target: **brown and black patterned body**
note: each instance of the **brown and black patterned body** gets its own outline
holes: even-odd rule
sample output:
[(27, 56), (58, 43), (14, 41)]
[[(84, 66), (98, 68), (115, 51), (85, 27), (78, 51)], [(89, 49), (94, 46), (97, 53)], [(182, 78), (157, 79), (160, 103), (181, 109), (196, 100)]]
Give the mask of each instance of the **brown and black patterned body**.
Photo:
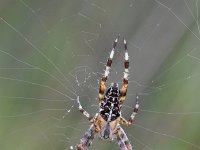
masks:
[(120, 93), (117, 83), (112, 83), (111, 85), (106, 92), (106, 93), (100, 106), (100, 114), (105, 121), (112, 121), (116, 120), (119, 116), (120, 118), (121, 110), (121, 104), (119, 102), (119, 97)]
[(77, 145), (76, 150), (88, 150), (88, 149), (95, 137), (95, 136), (100, 135), (98, 136), (102, 139), (109, 140), (117, 139), (117, 141), (121, 149), (122, 150), (132, 150), (132, 147), (125, 132), (124, 131), (121, 127), (120, 124), (122, 124), (126, 126), (130, 126), (132, 124), (137, 113), (139, 108), (138, 96), (136, 96), (136, 103), (132, 113), (128, 121), (121, 116), (121, 109), (122, 105), (125, 100), (127, 92), (128, 85), (129, 67), (129, 59), (126, 40), (124, 38), (124, 48), (125, 52), (124, 61), (124, 71), (123, 82), (121, 90), (120, 91), (117, 83), (112, 83), (110, 87), (107, 90), (105, 94), (104, 93), (106, 89), (106, 84), (112, 63), (113, 58), (115, 51), (116, 46), (119, 37), (117, 37), (113, 43), (113, 47), (108, 58), (105, 71), (101, 80), (99, 90), (99, 113), (98, 113), (93, 117), (86, 111), (83, 109), (81, 105), (78, 96), (77, 100), (79, 107), (80, 112), (86, 117), (87, 117), (90, 123), (92, 123), (92, 124), (89, 129), (85, 133), (81, 139), (79, 144)]

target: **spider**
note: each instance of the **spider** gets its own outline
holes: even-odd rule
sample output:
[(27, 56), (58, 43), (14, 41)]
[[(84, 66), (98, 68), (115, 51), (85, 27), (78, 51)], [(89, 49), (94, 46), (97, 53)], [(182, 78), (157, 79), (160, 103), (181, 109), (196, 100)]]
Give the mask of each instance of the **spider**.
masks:
[(124, 63), (125, 71), (124, 70), (123, 84), (121, 89), (120, 91), (117, 83), (111, 83), (110, 87), (109, 87), (104, 96), (104, 92), (106, 88), (106, 83), (109, 73), (109, 71), (111, 67), (112, 61), (117, 43), (119, 38), (119, 35), (115, 40), (113, 44), (113, 47), (110, 54), (109, 58), (108, 58), (105, 72), (101, 80), (99, 91), (99, 113), (98, 113), (93, 117), (86, 111), (85, 111), (81, 105), (78, 96), (77, 101), (79, 106), (79, 110), (82, 114), (88, 118), (91, 125), (87, 131), (85, 133), (81, 139), (79, 144), (77, 145), (76, 150), (88, 150), (88, 149), (96, 135), (100, 135), (98, 136), (102, 139), (109, 140), (117, 139), (117, 141), (121, 149), (122, 150), (132, 150), (132, 147), (126, 134), (122, 128), (121, 128), (120, 124), (122, 124), (126, 126), (130, 126), (132, 124), (136, 114), (137, 114), (139, 107), (138, 96), (136, 96), (136, 103), (132, 113), (129, 120), (128, 121), (122, 117), (121, 113), (121, 109), (122, 105), (125, 100), (127, 91), (128, 83), (128, 77), (129, 59), (126, 40), (124, 38), (125, 59)]

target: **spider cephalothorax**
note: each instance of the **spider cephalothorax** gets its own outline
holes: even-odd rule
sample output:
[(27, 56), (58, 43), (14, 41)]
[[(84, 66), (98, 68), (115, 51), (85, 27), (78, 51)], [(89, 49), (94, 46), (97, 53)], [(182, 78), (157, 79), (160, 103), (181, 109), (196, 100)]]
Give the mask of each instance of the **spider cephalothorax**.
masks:
[(118, 41), (118, 38), (114, 41), (113, 48), (107, 61), (106, 69), (101, 81), (99, 91), (99, 113), (97, 113), (94, 118), (87, 112), (83, 109), (80, 103), (79, 98), (78, 96), (77, 100), (79, 105), (79, 109), (89, 120), (92, 124), (88, 130), (84, 135), (80, 141), (80, 144), (77, 145), (77, 150), (88, 150), (88, 148), (97, 134), (103, 139), (110, 140), (114, 140), (112, 139), (116, 138), (121, 149), (122, 150), (132, 150), (132, 147), (123, 129), (121, 128), (120, 123), (126, 126), (130, 126), (132, 124), (136, 114), (137, 114), (139, 106), (138, 100), (138, 96), (136, 96), (136, 104), (131, 115), (129, 120), (128, 121), (124, 119), (121, 115), (121, 108), (126, 96), (128, 85), (128, 72), (129, 64), (127, 46), (126, 40), (124, 38), (125, 57), (124, 66), (125, 68), (123, 80), (123, 84), (121, 89), (120, 91), (117, 83), (112, 83), (104, 95), (104, 92), (106, 88), (106, 83), (109, 73), (110, 68), (111, 66), (115, 48)]

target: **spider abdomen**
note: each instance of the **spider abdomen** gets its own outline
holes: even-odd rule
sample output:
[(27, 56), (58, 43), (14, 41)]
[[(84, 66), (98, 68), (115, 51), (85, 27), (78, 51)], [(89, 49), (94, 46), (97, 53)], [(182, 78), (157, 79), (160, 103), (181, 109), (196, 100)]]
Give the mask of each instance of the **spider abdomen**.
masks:
[(105, 121), (112, 121), (116, 119), (120, 116), (120, 111), (121, 105), (119, 103), (119, 91), (118, 87), (113, 84), (107, 91), (101, 104), (100, 109), (100, 114)]

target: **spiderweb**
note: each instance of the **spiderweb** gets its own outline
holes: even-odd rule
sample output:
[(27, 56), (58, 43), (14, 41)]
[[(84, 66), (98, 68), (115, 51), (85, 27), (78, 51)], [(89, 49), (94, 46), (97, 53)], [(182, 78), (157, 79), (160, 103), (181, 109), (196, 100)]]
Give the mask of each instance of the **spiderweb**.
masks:
[[(133, 146), (137, 150), (174, 150), (181, 149), (196, 150), (200, 149), (200, 138), (198, 134), (200, 123), (199, 119), (200, 113), (199, 105), (200, 71), (200, 57), (199, 0), (193, 0), (118, 0), (114, 1), (108, 0), (99, 1), (95, 0), (57, 1), (5, 0), (0, 2), (0, 124), (0, 149), (7, 150), (13, 149), (18, 150), (65, 150), (74, 149), (79, 140), (90, 125), (86, 118), (78, 111), (76, 99), (79, 95), (82, 106), (92, 115), (98, 112), (98, 93), (99, 83), (105, 68), (106, 60), (112, 47), (112, 42), (118, 34), (125, 36), (128, 42), (128, 50), (130, 58), (130, 73), (128, 93), (122, 112), (123, 117), (128, 118), (134, 105), (136, 92), (140, 97), (140, 110), (132, 127), (123, 127)], [(117, 82), (122, 86), (124, 52), (121, 38), (117, 47), (108, 81), (107, 86), (112, 82)], [(101, 141), (96, 138), (90, 148), (91, 150), (120, 149), (116, 142)]]

